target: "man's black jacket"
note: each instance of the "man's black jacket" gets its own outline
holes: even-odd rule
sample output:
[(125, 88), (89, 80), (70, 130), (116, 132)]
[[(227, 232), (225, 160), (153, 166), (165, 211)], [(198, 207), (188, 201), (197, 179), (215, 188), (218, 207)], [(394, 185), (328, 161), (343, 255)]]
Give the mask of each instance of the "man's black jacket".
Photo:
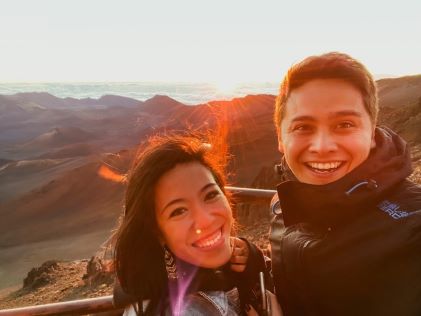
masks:
[(308, 185), (294, 180), (281, 183), (277, 189), (279, 198), (274, 199), (272, 208), (277, 214), (272, 223), (271, 232), (272, 266), (277, 297), (281, 304), (285, 316), (298, 315), (397, 315), (404, 316), (421, 315), (421, 187), (405, 179), (412, 172), (408, 145), (398, 136), (388, 129), (376, 129), (376, 147), (364, 163), (339, 180), (326, 185)]

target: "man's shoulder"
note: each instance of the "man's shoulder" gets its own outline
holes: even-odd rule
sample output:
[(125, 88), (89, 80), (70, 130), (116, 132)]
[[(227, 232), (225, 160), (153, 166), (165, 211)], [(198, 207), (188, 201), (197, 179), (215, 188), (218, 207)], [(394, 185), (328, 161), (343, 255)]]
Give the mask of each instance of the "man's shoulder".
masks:
[(421, 186), (415, 183), (408, 180), (404, 180), (387, 193), (388, 194), (378, 203), (377, 207), (381, 210), (386, 213), (390, 216), (395, 219), (399, 219), (404, 218), (409, 216), (412, 218), (416, 219), (416, 221), (421, 223)]
[(403, 206), (409, 209), (414, 210), (421, 210), (421, 185), (406, 179), (400, 183), (392, 190), (388, 193), (387, 199), (397, 201)]

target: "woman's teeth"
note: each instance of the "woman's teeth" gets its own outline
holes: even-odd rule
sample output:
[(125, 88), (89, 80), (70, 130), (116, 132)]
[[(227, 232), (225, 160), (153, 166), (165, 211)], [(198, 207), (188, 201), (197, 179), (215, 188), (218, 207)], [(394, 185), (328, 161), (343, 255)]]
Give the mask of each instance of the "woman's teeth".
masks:
[(207, 237), (199, 240), (193, 243), (193, 246), (200, 248), (203, 248), (210, 247), (217, 243), (220, 239), (222, 235), (222, 230), (220, 229), (210, 236)]
[(342, 163), (343, 162), (329, 162), (325, 163), (315, 162), (308, 162), (307, 165), (311, 168), (317, 171), (325, 172), (329, 171), (333, 171), (337, 169)]

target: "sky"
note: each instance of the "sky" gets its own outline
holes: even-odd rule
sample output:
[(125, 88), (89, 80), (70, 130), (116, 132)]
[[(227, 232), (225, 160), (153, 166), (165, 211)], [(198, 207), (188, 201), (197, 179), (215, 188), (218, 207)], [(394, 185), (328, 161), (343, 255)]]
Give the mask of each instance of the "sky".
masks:
[(114, 0), (1, 0), (0, 8), (0, 82), (112, 81), (205, 82), (229, 83), (252, 82), (279, 82), (288, 68), (306, 56), (332, 51), (345, 52), (362, 61), (374, 75), (398, 76), (421, 73), (421, 0), (388, 1), (368, 0), (341, 1), (337, 0), (298, 1), (200, 0)]

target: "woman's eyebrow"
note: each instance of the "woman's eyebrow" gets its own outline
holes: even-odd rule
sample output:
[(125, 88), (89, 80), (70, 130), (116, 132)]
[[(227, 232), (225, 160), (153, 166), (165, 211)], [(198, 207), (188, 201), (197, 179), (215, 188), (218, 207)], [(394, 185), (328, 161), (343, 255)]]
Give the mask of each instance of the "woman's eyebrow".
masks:
[(163, 208), (160, 213), (163, 214), (167, 208), (168, 208), (172, 205), (177, 203), (182, 202), (185, 200), (181, 198), (179, 198), (177, 199), (172, 200), (166, 204)]
[[(179, 198), (172, 200), (165, 205), (160, 213), (163, 214), (167, 208), (174, 204), (185, 201), (186, 200), (182, 198)], [(213, 182), (211, 182), (207, 184), (198, 192), (202, 193), (211, 187), (217, 186), (217, 184)]]
[(201, 193), (205, 191), (209, 188), (212, 187), (217, 186), (217, 184), (213, 182), (211, 182), (207, 184), (200, 190), (200, 194)]

